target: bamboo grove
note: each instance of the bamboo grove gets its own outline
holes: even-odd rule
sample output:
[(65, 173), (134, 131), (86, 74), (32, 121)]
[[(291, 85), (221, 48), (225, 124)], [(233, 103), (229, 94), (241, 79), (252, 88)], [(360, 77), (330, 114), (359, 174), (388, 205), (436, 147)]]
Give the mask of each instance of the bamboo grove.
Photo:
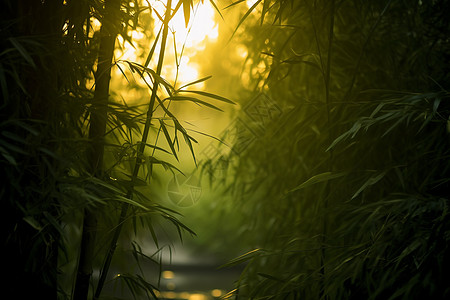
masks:
[(229, 171), (235, 179), (222, 183), (235, 201), (223, 204), (223, 209), (238, 216), (241, 221), (233, 229), (247, 239), (253, 250), (231, 261), (230, 265), (246, 262), (246, 267), (233, 293), (238, 299), (422, 299), (426, 298), (443, 299), (449, 297), (450, 289), (445, 280), (449, 265), (449, 216), (448, 212), (449, 156), (449, 22), (444, 12), (450, 5), (445, 1), (257, 1), (241, 19), (242, 33), (235, 36), (249, 49), (243, 74), (249, 74), (248, 86), (240, 102), (248, 103), (247, 113), (252, 107), (252, 98), (263, 92), (272, 104), (260, 106), (248, 128), (263, 128), (262, 133), (243, 151), (236, 151), (224, 158), (230, 163)]
[[(203, 248), (219, 243), (222, 249), (245, 253), (223, 266), (246, 265), (235, 287), (225, 299), (445, 299), (450, 297), (448, 282), (450, 230), (448, 187), (450, 178), (450, 109), (449, 100), (450, 25), (446, 13), (450, 9), (448, 1), (392, 0), (374, 1), (346, 0), (256, 0), (244, 7), (248, 1), (209, 1), (222, 19), (225, 11), (240, 10), (239, 22), (233, 26), (232, 40), (244, 46), (247, 51), (239, 86), (223, 86), (233, 92), (242, 109), (236, 113), (247, 132), (240, 144), (218, 143), (222, 162), (226, 162), (225, 176), (218, 176), (218, 160), (204, 161), (200, 167), (214, 191), (215, 204), (197, 213), (223, 217), (221, 224), (204, 224), (218, 239), (206, 241)], [(176, 14), (182, 14), (188, 23), (195, 0), (167, 1), (164, 13), (158, 15), (161, 28), (153, 30), (157, 23), (150, 14), (152, 8), (140, 1), (105, 0), (25, 1), (3, 1), (1, 13), (0, 84), (1, 88), (0, 159), (3, 177), (0, 193), (4, 215), (2, 219), (5, 281), (4, 294), (21, 300), (39, 296), (46, 299), (108, 299), (105, 285), (120, 281), (135, 299), (158, 299), (157, 286), (142, 273), (115, 276), (109, 271), (118, 246), (128, 244), (136, 261), (149, 260), (157, 269), (161, 252), (149, 256), (131, 237), (142, 233), (150, 237), (158, 249), (157, 226), (176, 228), (179, 236), (196, 234), (179, 219), (180, 214), (143, 191), (162, 172), (180, 173), (173, 161), (179, 161), (180, 149), (187, 149), (196, 162), (195, 137), (170, 107), (171, 102), (191, 102), (207, 110), (234, 103), (223, 96), (195, 89), (195, 84), (208, 80), (209, 76), (179, 87), (161, 76), (167, 47), (168, 21)], [(119, 70), (130, 87), (140, 81), (142, 104), (123, 99), (111, 87), (111, 70)], [(139, 61), (117, 60), (113, 52), (127, 43), (145, 50)], [(130, 32), (143, 27), (151, 43), (138, 46)]]
[[(8, 283), (4, 293), (22, 299), (37, 296), (48, 299), (63, 298), (84, 299), (101, 298), (105, 280), (113, 277), (108, 271), (124, 225), (132, 231), (146, 230), (158, 245), (153, 222), (156, 217), (162, 218), (181, 232), (194, 233), (177, 219), (177, 213), (161, 205), (137, 188), (150, 182), (153, 169), (161, 166), (168, 171), (179, 172), (174, 165), (157, 157), (159, 151), (176, 157), (181, 138), (193, 152), (194, 139), (169, 109), (170, 101), (189, 101), (215, 109), (214, 104), (196, 98), (199, 94), (216, 102), (234, 103), (220, 96), (190, 89), (190, 84), (177, 89), (161, 77), (161, 72), (168, 33), (168, 22), (177, 13), (182, 13), (188, 23), (193, 1), (179, 1), (173, 9), (169, 0), (161, 18), (162, 26), (152, 45), (146, 47), (146, 55), (142, 61), (117, 61), (114, 57), (117, 36), (133, 45), (131, 30), (151, 24), (150, 7), (143, 7), (139, 1), (105, 1), (8, 1), (2, 4), (2, 57), (0, 72), (3, 99), (2, 106), (1, 141), (2, 165), (5, 175), (1, 193), (6, 215), (4, 222), (6, 236), (4, 243)], [(130, 74), (143, 81), (149, 90), (147, 104), (130, 105), (110, 90), (111, 68), (119, 68), (127, 81)], [(157, 289), (139, 274), (115, 278), (125, 281), (134, 296), (137, 290), (153, 298)], [(164, 132), (167, 148), (158, 146), (157, 141), (148, 139), (150, 132)], [(135, 254), (157, 262), (157, 258), (149, 258), (135, 245)], [(147, 67), (152, 60), (157, 61), (156, 71)], [(99, 270), (98, 278), (93, 278), (94, 269)], [(100, 29), (93, 26), (95, 21), (100, 22)], [(144, 29), (152, 35), (152, 27)], [(154, 116), (155, 110), (163, 113)], [(159, 126), (155, 127), (155, 120), (159, 121)]]

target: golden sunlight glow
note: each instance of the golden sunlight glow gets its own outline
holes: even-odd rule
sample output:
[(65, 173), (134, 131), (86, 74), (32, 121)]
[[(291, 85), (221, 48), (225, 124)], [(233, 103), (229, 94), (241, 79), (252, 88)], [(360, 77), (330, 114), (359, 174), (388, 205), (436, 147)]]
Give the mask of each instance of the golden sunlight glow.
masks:
[[(198, 69), (198, 65), (190, 62), (190, 58), (194, 57), (198, 52), (204, 50), (207, 42), (213, 42), (217, 40), (218, 36), (218, 25), (214, 20), (215, 12), (211, 4), (206, 1), (197, 1), (191, 10), (190, 18), (187, 28), (182, 7), (178, 10), (169, 23), (170, 34), (167, 44), (176, 46), (174, 47), (168, 47), (166, 58), (167, 63), (162, 74), (166, 79), (172, 80), (176, 80), (177, 85), (185, 84), (193, 81), (199, 78)], [(156, 12), (162, 17), (165, 12), (164, 1), (150, 0), (149, 2), (152, 8), (152, 15), (155, 21), (154, 32), (156, 36), (161, 26), (161, 23)], [(173, 9), (179, 1), (173, 1)], [(202, 83), (196, 88), (203, 88)], [(168, 64), (171, 60), (171, 65)]]
[(170, 271), (163, 271), (162, 273), (162, 277), (165, 279), (173, 279), (175, 276), (174, 272)]
[(207, 300), (207, 297), (205, 295), (201, 294), (191, 294), (189, 298), (187, 299), (192, 300)]
[[(169, 33), (164, 61), (164, 66), (161, 76), (171, 83), (175, 83), (177, 87), (199, 79), (199, 65), (190, 60), (199, 52), (204, 50), (208, 42), (213, 42), (217, 41), (219, 32), (218, 24), (214, 21), (215, 11), (209, 1), (198, 1), (194, 1), (194, 5), (191, 9), (190, 18), (187, 28), (185, 22), (183, 9), (182, 5), (169, 23)], [(135, 48), (126, 43), (122, 37), (118, 36), (117, 44), (123, 46), (115, 49), (115, 60), (132, 61), (142, 63), (139, 58), (138, 48)], [(164, 18), (166, 0), (150, 0), (142, 3), (142, 5), (150, 4), (154, 21), (153, 31), (156, 37), (162, 25), (158, 15)], [(142, 31), (138, 29), (127, 33), (137, 43), (144, 41), (145, 35)], [(155, 53), (149, 67), (155, 69), (160, 50), (159, 45), (155, 48)], [(91, 23), (93, 28), (98, 28), (97, 19), (93, 19)], [(197, 89), (204, 89), (204, 81), (196, 86)], [(136, 78), (140, 84), (146, 85), (140, 78)], [(116, 68), (115, 72), (120, 76), (121, 70)], [(178, 2), (174, 0), (172, 9), (174, 9)]]
[(164, 292), (163, 296), (165, 297), (163, 298), (171, 299), (175, 299), (177, 296), (178, 295), (174, 292)]
[(221, 297), (223, 293), (222, 290), (218, 289), (215, 289), (211, 291), (211, 295), (214, 297)]
[(246, 58), (248, 54), (248, 50), (247, 49), (244, 45), (240, 44), (236, 46), (236, 51), (239, 57), (242, 57), (240, 58), (244, 59)]
[(216, 40), (218, 36), (218, 27), (214, 20), (214, 9), (207, 3), (199, 3), (194, 5), (191, 20), (186, 28), (185, 23), (184, 15), (181, 10), (174, 16), (170, 23), (170, 27), (175, 36), (178, 46), (181, 46), (186, 40), (186, 47), (201, 47), (205, 39)]
[(258, 0), (246, 0), (246, 4), (248, 8), (252, 7), (257, 1)]

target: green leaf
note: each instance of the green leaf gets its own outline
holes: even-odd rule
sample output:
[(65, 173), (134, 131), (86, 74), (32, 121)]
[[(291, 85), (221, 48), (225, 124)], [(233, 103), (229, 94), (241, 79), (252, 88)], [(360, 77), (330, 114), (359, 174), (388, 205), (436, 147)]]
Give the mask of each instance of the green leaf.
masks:
[(202, 91), (195, 91), (187, 90), (183, 90), (179, 92), (188, 93), (192, 93), (201, 95), (207, 97), (215, 99), (221, 101), (231, 104), (235, 104), (236, 103), (224, 97), (210, 93)]
[(262, 250), (260, 249), (254, 249), (236, 258), (231, 260), (227, 263), (219, 267), (219, 268), (230, 267), (243, 263), (252, 259), (258, 256)]
[(386, 175), (387, 171), (384, 171), (378, 174), (378, 175), (370, 177), (358, 190), (352, 197), (351, 199), (353, 200), (355, 198), (368, 187), (375, 184), (379, 181)]
[(183, 96), (171, 96), (173, 97), (166, 98), (166, 100), (181, 101), (189, 101), (206, 106), (212, 108), (216, 110), (223, 111), (223, 110), (209, 103), (198, 99), (193, 97)]
[(159, 119), (159, 121), (167, 142), (172, 151), (172, 153), (178, 161), (178, 157), (176, 151), (174, 147), (174, 143), (173, 143), (169, 133), (163, 120), (161, 119)]
[(22, 219), (35, 229), (39, 231), (41, 231), (43, 228), (35, 218), (31, 216), (27, 216)]
[(182, 86), (178, 89), (178, 91), (188, 86), (196, 84), (207, 80), (211, 78), (212, 77), (211, 75), (194, 81), (186, 84)]
[(162, 165), (165, 169), (175, 170), (181, 174), (185, 174), (179, 169), (172, 164), (168, 162), (160, 160), (152, 156), (150, 157), (147, 158), (147, 159), (150, 164), (158, 164)]
[[(262, 0), (259, 0), (255, 2), (248, 10), (240, 20), (234, 31), (231, 36), (230, 39), (231, 40), (234, 36), (239, 28), (245, 20), (251, 13), (259, 4)], [(239, 2), (236, 2), (232, 4), (233, 5), (237, 4)], [(229, 6), (225, 8), (227, 8), (231, 6), (232, 5)]]
[[(222, 19), (223, 21), (224, 19), (224, 18), (216, 4), (213, 0), (209, 0), (212, 5)], [(203, 0), (202, 0), (202, 4), (203, 2)]]
[(159, 39), (163, 27), (161, 26), (157, 35), (150, 51), (146, 59), (144, 66), (147, 68), (152, 58), (156, 48), (157, 43)]
[(4, 148), (0, 146), (0, 152), (5, 159), (12, 165), (17, 166), (17, 163), (14, 157), (9, 154), (9, 152), (7, 152)]
[(183, 8), (185, 23), (186, 28), (187, 28), (190, 20), (190, 12), (191, 8), (193, 5), (193, 0), (183, 0)]
[(36, 66), (32, 58), (28, 52), (23, 46), (17, 39), (11, 37), (9, 40), (13, 45), (16, 49), (22, 56), (32, 67), (36, 68)]
[(344, 176), (347, 173), (339, 173), (326, 172), (319, 174), (312, 177), (307, 180), (295, 188), (289, 191), (290, 192), (296, 191), (313, 185), (318, 183), (327, 181)]
[(145, 211), (149, 211), (149, 208), (129, 198), (119, 195), (114, 195), (116, 196), (112, 199), (121, 202), (123, 202), (131, 205), (142, 209)]
[(237, 1), (232, 3), (224, 8), (224, 10), (236, 5), (245, 1), (247, 0), (239, 0)]
[(275, 281), (284, 283), (285, 282), (287, 281), (285, 280), (283, 280), (269, 274), (258, 272), (257, 273), (258, 275), (267, 279)]
[(262, 27), (264, 20), (264, 18), (266, 14), (267, 13), (270, 6), (271, 0), (264, 0), (263, 7), (261, 15), (261, 19), (260, 24)]

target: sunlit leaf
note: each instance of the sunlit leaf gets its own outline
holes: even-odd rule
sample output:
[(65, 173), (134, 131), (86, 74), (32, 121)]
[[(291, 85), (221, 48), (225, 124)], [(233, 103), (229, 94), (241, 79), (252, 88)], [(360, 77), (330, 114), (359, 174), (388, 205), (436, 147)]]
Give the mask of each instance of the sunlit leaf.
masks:
[(180, 87), (177, 91), (179, 91), (188, 86), (203, 82), (211, 78), (213, 76), (209, 76), (202, 78), (186, 84)]
[(190, 11), (193, 5), (193, 0), (182, 0), (183, 2), (183, 8), (185, 23), (186, 28), (187, 28), (190, 20)]
[[(235, 28), (235, 29), (232, 34), (230, 38), (230, 40), (233, 38), (237, 31), (243, 23), (251, 13), (259, 4), (262, 0), (257, 0), (247, 11), (244, 15), (240, 20), (238, 24)], [(243, 1), (238, 1), (232, 4), (233, 5)], [(225, 8), (227, 8), (231, 6), (231, 5), (227, 7)]]
[[(221, 18), (224, 20), (224, 18), (216, 4), (213, 0), (209, 0), (212, 5)], [(202, 0), (202, 4), (203, 4), (203, 0)]]
[(169, 133), (163, 120), (161, 119), (159, 119), (159, 121), (167, 142), (172, 151), (172, 153), (177, 160), (178, 160), (177, 152), (176, 151), (174, 147), (174, 143), (173, 143)]
[(232, 7), (233, 6), (234, 6), (243, 2), (247, 0), (239, 0), (234, 2), (233, 2), (224, 8), (224, 10)]
[(222, 111), (224, 111), (223, 110), (207, 102), (200, 100), (196, 98), (184, 96), (173, 96), (165, 99), (168, 99), (166, 100), (179, 101), (188, 101), (192, 102), (196, 104), (200, 104), (217, 110)]
[(202, 91), (180, 90), (182, 91), (179, 92), (188, 93), (193, 93), (197, 94), (214, 99), (225, 102), (231, 104), (235, 104), (234, 102), (224, 97), (214, 94)]

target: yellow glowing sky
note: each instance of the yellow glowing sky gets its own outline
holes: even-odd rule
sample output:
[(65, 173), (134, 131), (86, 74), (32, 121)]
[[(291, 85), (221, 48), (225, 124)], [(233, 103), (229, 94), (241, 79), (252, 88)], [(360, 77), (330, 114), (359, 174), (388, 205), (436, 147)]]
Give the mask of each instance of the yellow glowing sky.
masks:
[[(215, 42), (218, 37), (218, 25), (214, 20), (215, 11), (209, 1), (204, 1), (204, 3), (194, 1), (194, 5), (191, 11), (191, 17), (187, 27), (186, 26), (182, 6), (169, 23), (169, 31), (164, 62), (164, 67), (161, 76), (178, 87), (182, 85), (199, 79), (199, 66), (191, 61), (191, 58), (195, 56), (198, 52), (204, 50), (208, 42)], [(162, 25), (155, 11), (162, 17), (165, 12), (165, 0), (150, 0), (143, 3), (144, 6), (150, 4), (154, 21), (154, 26), (153, 30), (155, 37)], [(136, 51), (133, 47), (129, 46), (121, 50), (116, 50), (116, 59), (135, 61), (139, 62)], [(134, 31), (131, 33), (133, 40), (139, 41), (146, 37), (142, 32)], [(155, 68), (160, 49), (158, 45), (150, 65), (151, 68)], [(174, 1), (172, 8), (175, 8), (178, 1)], [(197, 86), (200, 89), (204, 87), (204, 83)], [(119, 37), (119, 43), (123, 43), (123, 40)]]

